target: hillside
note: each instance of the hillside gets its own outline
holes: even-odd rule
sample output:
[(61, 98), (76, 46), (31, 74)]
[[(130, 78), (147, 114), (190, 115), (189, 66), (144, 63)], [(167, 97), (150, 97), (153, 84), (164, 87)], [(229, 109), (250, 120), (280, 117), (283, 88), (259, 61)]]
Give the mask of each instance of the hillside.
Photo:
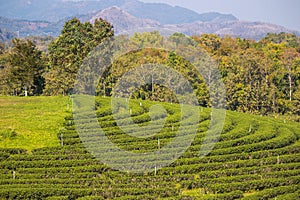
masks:
[(63, 97), (37, 97), (27, 98), (5, 97), (1, 96), (0, 99), (0, 148), (23, 148), (29, 150), (45, 147), (54, 147), (59, 145), (58, 140), (56, 136), (59, 129), (63, 124), (63, 120), (66, 115), (68, 99)]
[(0, 17), (0, 27), (1, 29), (5, 29), (15, 34), (15, 37), (19, 37), (34, 36), (38, 35), (42, 36), (51, 34), (51, 33), (54, 29), (47, 33), (45, 32), (47, 29), (51, 24), (50, 22), (44, 21), (37, 21), (19, 20), (9, 19), (4, 17)]
[[(191, 108), (200, 113), (201, 117), (199, 123), (193, 125), (193, 116), (186, 116), (181, 122), (179, 105), (164, 103), (159, 103), (166, 111), (166, 115), (157, 115), (149, 114), (150, 107), (156, 104), (155, 102), (130, 100), (129, 104), (132, 109), (129, 117), (139, 126), (135, 126), (123, 115), (129, 110), (122, 110), (123, 114), (119, 115), (119, 126), (116, 126), (115, 118), (111, 115), (110, 98), (97, 98), (96, 118), (86, 112), (81, 114), (90, 118), (80, 118), (80, 125), (86, 127), (87, 137), (79, 137), (73, 119), (72, 115), (65, 117), (64, 126), (57, 135), (57, 147), (47, 147), (35, 149), (29, 155), (26, 150), (12, 148), (8, 149), (1, 147), (0, 152), (0, 198), (9, 199), (26, 199), (30, 198), (49, 199), (242, 199), (298, 199), (300, 194), (299, 177), (300, 125), (296, 123), (264, 117), (228, 111), (221, 136), (214, 148), (207, 156), (200, 158), (199, 154), (211, 120), (210, 109)], [(158, 151), (164, 148), (178, 136), (177, 140), (186, 141), (188, 134), (185, 130), (189, 130), (193, 127), (197, 127), (197, 132), (191, 144), (178, 159), (168, 166), (156, 168), (142, 174), (131, 172), (113, 170), (111, 166), (96, 159), (86, 149), (81, 142), (82, 138), (87, 143), (94, 144), (100, 136), (96, 124), (91, 123), (94, 119), (98, 120), (106, 137), (121, 149), (138, 155), (136, 163), (128, 162), (133, 159), (129, 157), (119, 157), (116, 153), (107, 151), (106, 156), (110, 157), (110, 161), (118, 163), (115, 167), (129, 166), (139, 164), (146, 166), (155, 166), (153, 162), (147, 160), (149, 152)], [(146, 138), (134, 138), (128, 135), (124, 130), (131, 130), (130, 134), (134, 134), (143, 127), (157, 134)], [(105, 150), (105, 146), (95, 145), (88, 148), (100, 151)], [(159, 154), (158, 160), (172, 156), (162, 152)], [(156, 124), (161, 123), (162, 117), (166, 117), (165, 124), (162, 128)], [(182, 149), (174, 147), (173, 152), (180, 152)], [(28, 109), (24, 109), (19, 113), (27, 113)], [(123, 104), (118, 104), (121, 110)]]
[(178, 24), (189, 23), (197, 21), (207, 22), (217, 20), (223, 21), (221, 20), (228, 21), (237, 20), (237, 18), (231, 14), (211, 13), (206, 13), (200, 14), (188, 9), (177, 6), (174, 7), (167, 4), (159, 3), (145, 3), (135, 0), (131, 0), (118, 7), (136, 17), (141, 18), (151, 19), (157, 21), (162, 25), (169, 24)]
[(280, 26), (272, 24), (260, 22), (250, 22), (237, 20), (230, 17), (227, 18), (223, 16), (219, 19), (219, 15), (215, 13), (203, 14), (203, 21), (195, 21), (190, 23), (166, 24), (162, 24), (158, 21), (147, 19), (138, 18), (125, 11), (120, 8), (116, 7), (111, 7), (96, 13), (92, 15), (87, 15), (79, 17), (84, 21), (87, 20), (93, 22), (95, 19), (100, 17), (105, 19), (114, 25), (117, 34), (126, 33), (142, 32), (149, 31), (158, 30), (164, 35), (170, 35), (176, 32), (184, 33), (184, 34), (192, 36), (193, 35), (200, 35), (204, 33), (208, 33), (216, 34), (222, 36), (229, 35), (233, 37), (237, 37), (253, 39), (258, 40), (264, 37), (269, 33), (279, 33), (283, 32), (290, 33), (295, 33), (296, 35), (300, 35), (299, 32), (290, 30)]
[(110, 7), (112, 8), (105, 9), (92, 15), (87, 21), (89, 21), (93, 23), (97, 19), (102, 18), (108, 21), (114, 25), (114, 29), (116, 34), (129, 32), (133, 33), (134, 30), (153, 28), (154, 29), (159, 28), (160, 26), (159, 22), (153, 20), (147, 19), (143, 19), (135, 17), (132, 15), (124, 11), (117, 7)]

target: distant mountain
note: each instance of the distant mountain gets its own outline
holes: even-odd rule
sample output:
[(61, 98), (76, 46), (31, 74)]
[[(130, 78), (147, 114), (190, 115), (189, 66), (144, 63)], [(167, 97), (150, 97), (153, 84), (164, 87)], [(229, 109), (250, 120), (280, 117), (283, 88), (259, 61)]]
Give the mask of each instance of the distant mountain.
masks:
[(212, 21), (215, 19), (238, 20), (232, 15), (224, 15), (219, 13), (199, 14), (188, 9), (176, 6), (174, 7), (166, 4), (158, 3), (144, 3), (137, 0), (104, 0), (78, 1), (56, 0), (0, 0), (0, 15), (4, 17), (15, 19), (22, 19), (34, 21), (38, 20), (56, 22), (64, 18), (97, 12), (110, 7), (116, 6), (138, 18), (157, 20), (161, 24), (173, 24), (190, 23), (196, 21), (204, 21), (202, 22)]
[(12, 19), (5, 17), (0, 17), (0, 29), (19, 35), (20, 37), (31, 36), (46, 36), (44, 35), (58, 36), (65, 22), (74, 17), (78, 18), (82, 21), (88, 21), (92, 22), (97, 18), (103, 18), (113, 24), (116, 34), (130, 34), (138, 32), (158, 30), (164, 35), (169, 35), (175, 32), (181, 32), (188, 35), (207, 33), (214, 33), (222, 36), (229, 35), (243, 38), (260, 39), (270, 32), (272, 33), (289, 32), (300, 36), (299, 32), (290, 30), (278, 25), (260, 22), (248, 22), (239, 20), (231, 14), (222, 14), (214, 12), (199, 14), (193, 11), (179, 7), (173, 7), (166, 4), (153, 3), (149, 4), (134, 0), (110, 0), (88, 1), (80, 1), (76, 2), (65, 0), (12, 0), (8, 1), (0, 0), (1, 3), (0, 10), (1, 15), (20, 19)]
[(76, 1), (56, 0), (0, 0), (0, 15), (4, 17), (15, 19), (21, 19), (34, 21), (38, 20), (42, 20), (52, 22), (56, 22), (64, 18), (72, 16), (86, 14), (90, 12), (94, 12), (100, 10), (116, 5), (121, 6), (126, 0), (112, 0), (106, 1), (108, 0), (94, 1), (82, 1), (74, 2)]
[(126, 33), (129, 31), (133, 30), (137, 30), (141, 28), (147, 29), (148, 28), (155, 28), (160, 26), (160, 23), (156, 21), (149, 19), (144, 19), (135, 17), (132, 15), (122, 10), (118, 7), (114, 6), (115, 7), (108, 8), (99, 12), (92, 16), (90, 20), (87, 20), (93, 23), (96, 19), (101, 17), (101, 18), (105, 19), (114, 25), (115, 32), (118, 34), (119, 33)]
[(37, 35), (43, 35), (52, 34), (50, 33), (54, 30), (49, 30), (49, 33), (45, 33), (44, 31), (47, 31), (47, 27), (52, 23), (45, 21), (37, 21), (19, 20), (9, 19), (4, 17), (0, 17), (0, 29), (6, 30), (13, 33), (17, 36), (24, 37), (24, 36)]
[(296, 34), (296, 35), (300, 36), (300, 32), (291, 30), (281, 26), (273, 24), (260, 22), (236, 21), (226, 21), (220, 22), (217, 21), (213, 22), (195, 22), (186, 24), (172, 25), (165, 25), (164, 28), (183, 33), (187, 35), (200, 35), (204, 33), (210, 33), (222, 36), (231, 35), (229, 36), (258, 40), (264, 37), (269, 33), (281, 33), (283, 32)]
[(162, 24), (175, 24), (190, 23), (196, 21), (204, 21), (202, 22), (212, 21), (216, 19), (233, 20), (237, 20), (237, 18), (232, 15), (229, 15), (217, 13), (210, 13), (200, 14), (185, 8), (180, 7), (176, 6), (174, 7), (166, 4), (160, 3), (145, 3), (135, 0), (129, 0), (119, 8), (139, 18), (143, 18), (152, 19), (157, 21)]
[(300, 36), (299, 32), (290, 30), (280, 26), (272, 24), (260, 22), (251, 22), (235, 20), (229, 16), (226, 21), (222, 14), (222, 18), (218, 18), (219, 15), (216, 13), (207, 13), (202, 15), (207, 18), (207, 22), (200, 21), (196, 21), (191, 23), (173, 24), (162, 24), (154, 20), (137, 18), (121, 9), (115, 6), (115, 7), (108, 8), (93, 15), (86, 16), (80, 19), (84, 21), (89, 21), (93, 22), (95, 19), (100, 17), (105, 19), (114, 25), (116, 34), (140, 32), (145, 31), (159, 30), (163, 35), (169, 35), (176, 32), (180, 32), (189, 35), (208, 33), (212, 33), (223, 36), (228, 35), (235, 37), (247, 38), (254, 39), (258, 40), (264, 37), (269, 33), (274, 33), (289, 32)]
[(200, 13), (201, 19), (200, 21), (207, 22), (218, 22), (233, 21), (237, 21), (238, 19), (234, 16), (231, 14), (221, 14), (217, 12), (210, 12), (201, 14)]

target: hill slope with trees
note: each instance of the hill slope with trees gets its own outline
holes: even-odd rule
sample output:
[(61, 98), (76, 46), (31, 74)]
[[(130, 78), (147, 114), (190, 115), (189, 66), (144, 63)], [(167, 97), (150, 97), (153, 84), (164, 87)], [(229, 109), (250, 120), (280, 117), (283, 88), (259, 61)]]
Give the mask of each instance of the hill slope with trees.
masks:
[[(200, 48), (205, 50), (216, 62), (226, 88), (228, 109), (265, 115), (280, 115), (300, 116), (300, 57), (300, 38), (292, 34), (282, 33), (280, 34), (269, 34), (263, 39), (259, 41), (228, 37), (223, 38), (212, 34), (205, 34), (198, 36), (188, 37), (181, 34), (175, 34), (167, 39), (175, 38), (188, 40), (186, 48)], [(1, 94), (25, 95), (25, 91), (31, 95), (67, 95), (72, 91), (74, 80), (78, 69), (89, 52), (106, 38), (113, 36), (114, 32), (112, 25), (101, 19), (96, 21), (94, 25), (87, 23), (83, 23), (75, 18), (66, 23), (60, 36), (49, 45), (49, 52), (46, 54), (38, 50), (32, 42), (18, 39), (14, 40), (12, 49), (8, 50), (3, 49), (0, 56), (1, 66), (1, 79), (0, 88)], [(168, 52), (161, 52), (162, 56), (157, 57), (154, 48), (152, 53), (142, 51), (136, 54), (132, 53), (124, 57), (117, 65), (113, 65), (114, 71), (125, 72), (131, 68), (125, 66), (134, 66), (143, 64), (142, 59), (154, 55), (155, 62), (168, 63), (172, 60), (177, 63), (175, 68), (184, 70), (188, 66), (179, 57)], [(130, 39), (140, 48), (147, 43), (157, 42), (165, 39), (157, 32), (134, 34)], [(119, 75), (110, 73), (110, 77), (106, 83), (106, 91), (101, 90), (100, 95), (111, 95), (109, 88), (114, 83), (110, 80), (116, 80)], [(208, 102), (207, 97), (202, 96), (202, 101)], [(145, 97), (149, 96), (145, 90)], [(167, 101), (163, 97), (161, 101)]]

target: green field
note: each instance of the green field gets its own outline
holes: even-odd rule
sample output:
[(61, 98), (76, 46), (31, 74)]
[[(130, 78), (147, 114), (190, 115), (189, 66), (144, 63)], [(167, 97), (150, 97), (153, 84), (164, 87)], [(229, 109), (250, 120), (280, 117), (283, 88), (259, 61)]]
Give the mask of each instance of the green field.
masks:
[[(0, 198), (7, 199), (254, 199), (300, 199), (300, 124), (276, 119), (228, 111), (221, 136), (214, 148), (207, 156), (200, 158), (199, 153), (211, 120), (210, 109), (196, 107), (192, 108), (200, 112), (200, 123), (193, 124), (192, 116), (187, 115), (182, 119), (180, 105), (165, 103), (159, 103), (166, 111), (165, 125), (161, 128), (156, 124), (161, 118), (149, 114), (150, 108), (157, 102), (130, 100), (130, 118), (141, 127), (150, 125), (149, 130), (153, 131), (158, 130), (157, 134), (147, 138), (135, 138), (128, 135), (123, 130), (130, 130), (134, 132), (139, 129), (131, 124), (127, 115), (120, 114), (119, 118), (123, 120), (123, 129), (117, 126), (110, 107), (110, 98), (97, 98), (96, 105), (97, 124), (92, 123), (93, 116), (83, 112), (83, 117), (79, 120), (87, 132), (86, 142), (94, 146), (97, 136), (97, 125), (100, 124), (108, 138), (121, 149), (139, 154), (137, 162), (146, 166), (153, 163), (142, 160), (144, 154), (166, 147), (173, 139), (175, 135), (190, 130), (192, 126), (197, 126), (197, 133), (192, 143), (182, 155), (171, 164), (156, 171), (138, 173), (114, 170), (109, 166), (94, 158), (86, 149), (77, 133), (72, 114), (66, 112), (68, 99), (61, 97), (32, 97), (28, 98), (2, 98), (1, 109), (2, 115), (0, 128), (4, 136), (8, 130), (14, 130), (18, 135), (14, 138), (2, 139), (0, 154)], [(111, 159), (122, 164), (129, 160), (126, 156), (119, 160), (113, 152), (107, 152)], [(35, 138), (40, 132), (46, 132), (50, 137)], [(129, 112), (121, 103), (118, 108), (124, 112)], [(179, 128), (181, 119), (185, 122), (183, 130)], [(166, 154), (160, 154), (161, 158), (168, 158), (172, 155)], [(12, 139), (17, 146), (8, 145)], [(13, 119), (18, 126), (9, 121)], [(185, 140), (187, 135), (183, 135), (181, 139)], [(173, 151), (180, 151), (175, 146)], [(28, 115), (28, 120), (23, 119)], [(22, 140), (28, 138), (26, 142)]]
[(30, 151), (31, 150), (44, 147), (52, 147), (60, 145), (57, 135), (59, 128), (63, 126), (63, 120), (67, 113), (68, 97), (0, 97), (0, 147), (9, 148), (24, 148)]

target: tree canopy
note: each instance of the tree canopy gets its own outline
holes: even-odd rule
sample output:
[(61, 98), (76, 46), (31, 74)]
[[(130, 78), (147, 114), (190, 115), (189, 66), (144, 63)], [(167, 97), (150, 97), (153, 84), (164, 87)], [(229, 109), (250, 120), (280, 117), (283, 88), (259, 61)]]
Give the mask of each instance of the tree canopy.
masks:
[(44, 82), (43, 73), (45, 69), (45, 64), (43, 56), (41, 51), (37, 49), (35, 45), (29, 40), (14, 39), (12, 42), (13, 46), (11, 50), (5, 54), (5, 52), (1, 57), (2, 63), (1, 84), (3, 94), (26, 95), (38, 95), (42, 94), (44, 86)]
[(93, 25), (89, 22), (81, 23), (76, 17), (67, 22), (64, 26), (59, 37), (49, 45), (49, 70), (45, 75), (46, 83), (46, 87), (44, 91), (45, 95), (57, 95), (61, 94), (63, 95), (70, 94), (72, 91), (77, 72), (83, 61), (90, 51), (98, 45), (106, 38), (113, 36), (114, 34), (113, 26), (106, 21), (102, 19), (96, 20)]

